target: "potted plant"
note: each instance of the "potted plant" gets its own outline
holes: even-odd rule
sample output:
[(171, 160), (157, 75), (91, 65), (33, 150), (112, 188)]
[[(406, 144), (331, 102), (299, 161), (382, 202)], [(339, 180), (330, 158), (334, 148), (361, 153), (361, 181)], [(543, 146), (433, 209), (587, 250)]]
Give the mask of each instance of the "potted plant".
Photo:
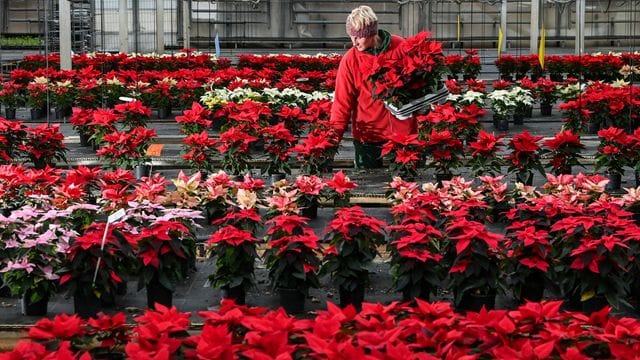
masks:
[(89, 140), (92, 134), (91, 126), (89, 125), (93, 119), (93, 109), (85, 109), (78, 107), (73, 107), (71, 116), (69, 121), (75, 131), (79, 134), (80, 146), (89, 146)]
[(550, 80), (559, 82), (564, 80), (564, 74), (567, 69), (566, 62), (562, 56), (554, 55), (549, 56), (545, 56), (545, 69), (549, 74)]
[(44, 77), (35, 77), (33, 81), (29, 82), (27, 86), (27, 102), (31, 110), (31, 120), (36, 120), (42, 117), (46, 114), (47, 110), (47, 94), (49, 90), (49, 80)]
[(630, 160), (628, 156), (629, 154), (629, 145), (632, 143), (630, 138), (623, 129), (612, 127), (598, 131), (598, 136), (600, 140), (597, 151), (595, 169), (597, 171), (604, 168), (609, 181), (606, 188), (611, 191), (619, 190), (621, 186), (621, 178), (624, 171), (624, 167), (629, 164)]
[(445, 281), (446, 287), (454, 293), (454, 303), (458, 309), (463, 310), (479, 311), (483, 307), (490, 309), (494, 307), (496, 294), (499, 288), (500, 272), (500, 256), (502, 252), (504, 239), (502, 235), (490, 232), (486, 229), (484, 224), (461, 217), (457, 217), (450, 220), (446, 227), (446, 243), (443, 247), (444, 261), (449, 266), (448, 275)]
[(372, 93), (375, 98), (383, 100), (389, 106), (390, 104), (394, 108), (400, 109), (416, 100), (440, 90), (443, 86), (442, 77), (447, 71), (445, 63), (445, 57), (442, 50), (442, 44), (429, 38), (431, 33), (424, 31), (406, 39), (396, 51), (387, 56), (378, 56), (374, 62), (368, 78), (373, 88)]
[(582, 166), (578, 159), (582, 158), (581, 152), (585, 147), (580, 141), (580, 137), (572, 132), (571, 130), (565, 130), (555, 134), (554, 138), (544, 141), (543, 145), (547, 148), (542, 151), (545, 154), (551, 156), (550, 165), (551, 165), (551, 169), (555, 175), (566, 174), (571, 174), (573, 166)]
[(248, 163), (250, 158), (250, 144), (258, 139), (256, 137), (250, 135), (238, 126), (233, 126), (222, 132), (218, 141), (217, 149), (222, 156), (221, 166), (226, 172), (236, 176), (242, 176), (248, 171), (249, 167)]
[(143, 102), (149, 105), (157, 110), (157, 115), (158, 119), (167, 119), (171, 114), (171, 106), (175, 96), (175, 87), (177, 82), (174, 78), (166, 77), (142, 89)]
[(443, 234), (432, 225), (416, 222), (405, 222), (398, 225), (389, 226), (390, 238), (387, 246), (391, 254), (391, 270), (395, 288), (403, 294), (403, 301), (410, 301), (416, 298), (428, 301), (431, 293), (435, 293), (438, 286), (442, 285), (441, 281), (444, 277), (442, 263), (443, 256), (441, 249)]
[(257, 257), (256, 246), (258, 240), (251, 231), (240, 229), (232, 225), (228, 225), (218, 228), (209, 238), (206, 244), (209, 246), (209, 251), (216, 259), (216, 268), (215, 273), (209, 276), (209, 280), (213, 287), (221, 288), (223, 291), (223, 297), (233, 299), (237, 304), (244, 305), (246, 290), (253, 286), (254, 280), (254, 264)]
[(207, 222), (209, 224), (214, 220), (221, 218), (226, 214), (229, 207), (229, 198), (233, 184), (230, 176), (226, 174), (222, 169), (216, 173), (209, 176), (206, 180), (201, 183), (202, 187), (200, 190), (200, 205), (204, 207), (203, 211)]
[(418, 139), (419, 134), (411, 134), (393, 133), (388, 140), (383, 146), (381, 152), (381, 157), (389, 157), (389, 166), (392, 174), (407, 179), (415, 178), (417, 176), (418, 168), (423, 158), (422, 153), (423, 153), (425, 141)]
[(196, 102), (192, 102), (191, 109), (184, 110), (182, 115), (176, 117), (176, 122), (181, 124), (181, 132), (185, 135), (197, 134), (210, 128), (213, 122), (208, 118), (211, 116), (211, 112)]
[(265, 142), (265, 149), (270, 159), (262, 169), (262, 173), (270, 175), (273, 182), (283, 179), (287, 174), (291, 174), (291, 170), (288, 162), (290, 153), (297, 140), (285, 126), (284, 121), (277, 124), (260, 129), (259, 133)]
[(130, 130), (139, 127), (145, 127), (151, 115), (151, 110), (140, 101), (134, 100), (118, 104), (114, 106), (114, 113), (121, 115), (121, 123), (124, 130)]
[[(522, 215), (527, 213), (526, 206), (518, 205), (515, 211), (510, 213), (508, 217), (512, 223), (507, 229), (503, 260), (504, 266), (506, 291), (512, 290), (515, 298), (522, 303), (526, 300), (536, 302), (541, 302), (544, 292), (552, 259), (550, 257), (550, 236), (548, 230), (538, 225), (539, 217), (529, 219)], [(519, 212), (519, 208), (524, 209)]]
[(350, 179), (341, 169), (330, 179), (325, 181), (326, 186), (323, 191), (323, 196), (325, 199), (333, 201), (333, 205), (337, 208), (349, 206), (351, 194), (350, 190), (356, 188), (357, 184)]
[(481, 65), (480, 58), (476, 55), (478, 55), (478, 50), (474, 49), (466, 49), (465, 52), (463, 70), (463, 80), (475, 79), (480, 73), (481, 69)]
[(33, 128), (28, 127), (25, 129), (27, 133), (26, 138), (23, 143), (18, 146), (18, 149), (28, 157), (36, 169), (43, 169), (48, 165), (53, 166), (57, 160), (66, 162), (66, 153), (67, 149), (64, 143), (64, 136), (61, 131), (59, 124), (51, 125), (43, 124)]
[[(96, 152), (102, 159), (110, 164), (112, 168), (120, 168), (129, 170), (136, 169), (136, 178), (140, 179), (143, 176), (148, 176), (148, 169), (144, 165), (150, 162), (150, 158), (147, 154), (147, 149), (156, 136), (155, 129), (148, 129), (144, 127), (137, 127), (127, 132), (115, 132), (107, 134), (103, 137), (104, 145)], [(145, 175), (143, 173), (147, 170)]]
[(301, 215), (310, 219), (315, 219), (317, 216), (317, 211), (321, 193), (325, 185), (320, 177), (313, 175), (308, 176), (302, 175), (297, 177), (294, 185), (298, 192), (299, 196), (297, 199), (298, 207), (301, 211)]
[(50, 90), (52, 95), (53, 103), (55, 106), (55, 110), (56, 118), (60, 119), (71, 114), (72, 106), (77, 95), (77, 91), (74, 86), (71, 80), (66, 80), (62, 81), (57, 81), (50, 86)]
[(633, 225), (632, 220), (623, 213), (620, 206), (612, 204), (606, 210), (597, 206), (574, 207), (573, 212), (551, 225), (550, 232), (552, 236), (550, 258), (554, 259), (551, 271), (552, 281), (559, 286), (562, 295), (575, 303), (580, 303), (583, 311), (588, 312), (597, 311), (608, 303), (614, 307), (629, 306), (625, 301), (629, 291), (629, 281), (628, 274), (633, 256), (630, 245), (630, 239), (625, 233)]
[(307, 219), (299, 216), (283, 214), (275, 217), (267, 222), (268, 227), (265, 238), (267, 246), (264, 257), (272, 287), (279, 292), (281, 303), (287, 312), (293, 314), (303, 312), (305, 301), (309, 288), (318, 288), (320, 284), (317, 275), (320, 264), (318, 238), (312, 229), (306, 226)]
[(175, 290), (175, 286), (184, 280), (185, 268), (190, 258), (194, 257), (195, 232), (180, 221), (156, 218), (147, 225), (134, 231), (130, 231), (125, 228), (120, 236), (133, 246), (137, 261), (138, 289), (147, 288), (147, 306), (154, 309), (156, 303), (169, 307), (172, 305), (172, 295)]
[(521, 133), (515, 135), (509, 143), (507, 148), (511, 151), (505, 158), (508, 164), (508, 173), (516, 173), (516, 180), (526, 185), (532, 185), (533, 181), (533, 170), (537, 170), (543, 177), (545, 173), (540, 158), (540, 148), (539, 141), (544, 137), (540, 136), (533, 136), (526, 130)]
[(84, 318), (95, 317), (100, 310), (101, 299), (114, 299), (117, 287), (124, 283), (122, 279), (130, 269), (126, 265), (131, 253), (131, 247), (125, 242), (121, 242), (113, 233), (113, 227), (119, 227), (115, 224), (108, 230), (106, 238), (104, 235), (106, 223), (98, 223), (90, 226), (84, 234), (73, 239), (65, 254), (62, 267), (58, 272), (60, 276), (59, 285), (67, 290), (68, 296), (73, 296), (75, 313)]
[(368, 215), (358, 206), (337, 209), (333, 220), (328, 224), (325, 230), (326, 238), (330, 246), (324, 251), (325, 259), (321, 269), (321, 273), (330, 275), (333, 283), (339, 290), (341, 307), (352, 305), (359, 309), (363, 301), (366, 287), (369, 280), (369, 273), (367, 267), (377, 254), (377, 246), (382, 244), (384, 240), (384, 221), (375, 218)]
[(467, 164), (471, 166), (472, 174), (475, 176), (479, 176), (489, 174), (494, 176), (501, 173), (501, 168), (504, 164), (502, 157), (498, 156), (498, 153), (504, 145), (501, 140), (505, 135), (497, 135), (480, 130), (476, 140), (468, 144), (468, 151), (470, 151), (470, 157)]
[(213, 172), (215, 168), (213, 160), (217, 153), (217, 149), (215, 148), (216, 140), (209, 135), (204, 129), (201, 133), (192, 133), (183, 139), (183, 148), (182, 159), (188, 163), (191, 169), (195, 169), (205, 176), (202, 176), (205, 180), (209, 173)]
[(493, 113), (493, 123), (496, 130), (503, 131), (507, 131), (509, 126), (509, 119), (515, 111), (516, 107), (516, 104), (509, 90), (495, 90), (486, 96), (490, 101), (490, 106)]
[(41, 201), (38, 207), (27, 205), (13, 211), (9, 217), (2, 219), (3, 256), (1, 273), (4, 281), (9, 287), (13, 295), (22, 295), (23, 315), (43, 316), (46, 314), (49, 297), (55, 292), (59, 276), (57, 272), (61, 266), (64, 255), (63, 251), (68, 245), (75, 232), (63, 226), (70, 211), (54, 209), (48, 201)]
[(122, 116), (115, 113), (113, 109), (107, 109), (97, 108), (92, 113), (92, 118), (88, 125), (89, 125), (91, 135), (90, 139), (93, 143), (94, 149), (96, 149), (102, 145), (104, 136), (107, 134), (112, 133), (117, 131), (117, 123), (122, 120)]
[(316, 128), (309, 133), (306, 139), (295, 145), (292, 151), (296, 153), (303, 174), (312, 175), (316, 175), (328, 170), (335, 154), (337, 151), (337, 146), (334, 131), (329, 129)]
[(16, 109), (24, 105), (25, 101), (24, 87), (22, 84), (12, 81), (3, 82), (0, 86), (0, 104), (3, 104), (5, 107), (5, 114), (7, 120), (12, 120), (16, 118)]
[(531, 90), (525, 89), (520, 86), (514, 86), (510, 91), (509, 95), (512, 99), (515, 104), (513, 115), (514, 121), (514, 125), (522, 125), (524, 118), (532, 107), (533, 103), (533, 99)]
[(517, 64), (515, 58), (511, 55), (502, 55), (497, 59), (495, 60), (495, 64), (498, 69), (499, 73), (501, 79), (509, 81), (513, 81), (513, 76), (516, 71)]
[(455, 171), (461, 164), (463, 153), (463, 146), (461, 141), (457, 138), (447, 129), (440, 131), (432, 129), (431, 133), (425, 138), (424, 147), (424, 152), (428, 157), (427, 168), (433, 168), (435, 172), (435, 177), (438, 182), (451, 179)]
[(540, 102), (540, 110), (542, 116), (550, 116), (551, 114), (553, 104), (555, 103), (559, 96), (557, 92), (556, 87), (559, 83), (553, 81), (548, 78), (542, 77), (536, 83), (535, 92)]
[(0, 142), (0, 164), (9, 163), (16, 157), (19, 155), (19, 147), (22, 143), (26, 134), (26, 128), (21, 121), (8, 120), (0, 117), (0, 133), (2, 133), (4, 138), (2, 142)]
[(465, 62), (465, 58), (462, 55), (456, 54), (445, 55), (444, 65), (445, 64), (447, 68), (447, 75), (450, 80), (459, 80), (461, 74), (463, 74)]

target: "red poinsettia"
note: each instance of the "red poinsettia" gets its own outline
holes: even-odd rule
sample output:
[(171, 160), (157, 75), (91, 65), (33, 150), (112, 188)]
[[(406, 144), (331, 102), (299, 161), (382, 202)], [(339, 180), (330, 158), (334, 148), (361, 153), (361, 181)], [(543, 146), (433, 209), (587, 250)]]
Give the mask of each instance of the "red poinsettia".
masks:
[(521, 133), (515, 135), (509, 143), (508, 147), (511, 153), (505, 157), (509, 165), (509, 172), (516, 172), (518, 175), (521, 181), (527, 182), (531, 180), (533, 175), (533, 170), (538, 170), (541, 174), (545, 174), (540, 159), (540, 150), (539, 141), (544, 137), (540, 136), (533, 136), (526, 130)]
[(201, 133), (194, 133), (189, 135), (183, 140), (184, 146), (184, 152), (182, 155), (182, 159), (186, 161), (191, 167), (199, 170), (200, 171), (212, 172), (214, 169), (214, 165), (213, 161), (214, 157), (217, 153), (215, 146), (218, 142), (213, 138), (211, 138), (207, 132), (203, 130)]
[(183, 134), (188, 135), (196, 133), (200, 133), (210, 127), (212, 123), (210, 119), (211, 113), (210, 111), (196, 102), (192, 102), (191, 109), (184, 110), (183, 115), (178, 116), (175, 118), (176, 122), (182, 125), (181, 130)]
[(550, 164), (556, 175), (571, 172), (571, 167), (575, 165), (581, 165), (578, 159), (581, 158), (580, 152), (584, 149), (584, 145), (581, 144), (579, 136), (570, 130), (566, 130), (555, 134), (554, 138), (547, 140), (542, 144), (550, 150), (544, 151), (552, 156)]
[(424, 149), (425, 141), (418, 139), (419, 134), (413, 134), (393, 133), (382, 147), (381, 156), (391, 155), (390, 160), (390, 168), (394, 175), (398, 175), (404, 178), (411, 178), (417, 175), (418, 166), (420, 163)]
[(392, 52), (387, 56), (379, 56), (374, 64), (368, 79), (373, 83), (373, 93), (376, 98), (382, 99), (396, 106), (401, 106), (408, 103), (412, 100), (436, 91), (440, 85), (441, 77), (447, 70), (445, 59), (442, 49), (442, 44), (428, 38), (432, 34), (423, 31), (412, 37), (407, 38), (397, 51)]

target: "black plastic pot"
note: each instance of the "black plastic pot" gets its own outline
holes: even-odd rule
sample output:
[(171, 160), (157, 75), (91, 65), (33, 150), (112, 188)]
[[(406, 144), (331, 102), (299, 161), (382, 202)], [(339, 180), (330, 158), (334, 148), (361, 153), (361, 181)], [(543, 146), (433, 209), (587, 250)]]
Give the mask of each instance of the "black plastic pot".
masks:
[(453, 176), (451, 173), (436, 173), (435, 176), (436, 181), (438, 185), (438, 186), (442, 186), (442, 182), (451, 180)]
[(47, 313), (49, 298), (49, 294), (45, 294), (40, 300), (32, 303), (30, 300), (32, 294), (32, 290), (28, 289), (23, 294), (21, 302), (22, 308), (22, 314), (29, 316), (45, 316)]
[(609, 180), (609, 182), (606, 186), (606, 190), (609, 191), (617, 191), (621, 189), (621, 182), (622, 174), (610, 173), (606, 175)]
[(339, 286), (340, 306), (343, 308), (349, 305), (353, 305), (356, 309), (360, 309), (363, 301), (364, 301), (365, 289), (365, 284), (360, 284), (353, 290), (349, 290)]
[(494, 113), (493, 120), (493, 124), (496, 130), (499, 131), (508, 131), (509, 129), (509, 121), (508, 117), (504, 116), (496, 115)]
[(513, 121), (514, 125), (523, 125), (524, 123), (525, 114), (521, 113), (514, 113), (513, 116)]
[(552, 114), (552, 104), (543, 102), (543, 103), (540, 104), (540, 110), (541, 116), (551, 116)]
[(32, 108), (30, 110), (30, 116), (31, 120), (37, 120), (45, 116), (45, 110), (42, 109)]
[(542, 271), (534, 270), (525, 279), (524, 283), (522, 284), (519, 302), (524, 303), (526, 300), (534, 302), (538, 302), (542, 300), (545, 288), (545, 275)]
[(233, 288), (226, 287), (222, 288), (222, 297), (225, 299), (234, 300), (235, 303), (239, 305), (246, 305), (246, 292), (243, 286), (231, 287)]
[(318, 204), (315, 200), (310, 205), (301, 209), (301, 216), (305, 217), (309, 219), (315, 219), (317, 218)]
[(594, 312), (600, 311), (602, 308), (608, 305), (608, 303), (605, 297), (606, 296), (599, 295), (591, 298), (587, 300), (582, 302), (582, 311), (586, 314), (591, 314)]
[(16, 119), (16, 109), (14, 108), (6, 108), (5, 111), (5, 118), (8, 120), (12, 120)]
[(162, 108), (159, 108), (157, 111), (157, 118), (160, 119), (167, 119), (171, 117), (171, 111), (172, 113), (171, 107), (166, 107)]
[(407, 288), (403, 289), (402, 294), (402, 299), (404, 302), (415, 301), (415, 299), (421, 299), (419, 300), (429, 301), (430, 299), (431, 287), (427, 284), (422, 284), (419, 289), (411, 288)]
[(278, 288), (277, 291), (279, 295), (280, 304), (285, 310), (289, 314), (299, 314), (304, 312), (305, 304), (305, 295), (297, 289)]
[(80, 146), (85, 147), (89, 146), (90, 144), (90, 137), (89, 135), (84, 133), (80, 133), (79, 136)]
[(96, 295), (92, 292), (87, 293), (83, 291), (81, 291), (73, 296), (74, 306), (74, 312), (80, 317), (86, 319), (94, 317), (101, 311), (101, 302)]
[(136, 179), (139, 180), (143, 178), (144, 177), (149, 177), (151, 169), (151, 165), (142, 164), (144, 165), (137, 165), (134, 169), (134, 174)]
[(495, 305), (496, 293), (484, 294), (477, 294), (470, 292), (463, 294), (460, 301), (455, 307), (457, 311), (462, 312), (472, 311), (473, 312), (479, 312), (483, 307), (488, 310), (494, 309)]
[(163, 305), (167, 307), (172, 307), (172, 302), (173, 292), (162, 285), (157, 278), (158, 277), (153, 277), (146, 287), (147, 293), (147, 305), (149, 309), (154, 309), (156, 303)]

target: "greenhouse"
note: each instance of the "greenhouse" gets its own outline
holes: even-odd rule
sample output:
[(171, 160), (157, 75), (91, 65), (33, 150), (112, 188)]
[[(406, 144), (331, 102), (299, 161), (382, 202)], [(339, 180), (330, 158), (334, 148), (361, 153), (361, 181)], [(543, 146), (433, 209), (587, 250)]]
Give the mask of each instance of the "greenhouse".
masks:
[(639, 1), (569, 0), (395, 1), (185, 0), (0, 0), (0, 359), (636, 359), (640, 351), (640, 7)]

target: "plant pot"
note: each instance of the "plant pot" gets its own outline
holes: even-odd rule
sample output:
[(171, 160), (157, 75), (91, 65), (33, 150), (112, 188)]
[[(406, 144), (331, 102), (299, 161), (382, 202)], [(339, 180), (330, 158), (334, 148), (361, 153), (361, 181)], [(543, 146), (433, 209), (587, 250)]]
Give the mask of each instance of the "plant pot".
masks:
[(606, 175), (609, 180), (609, 181), (606, 186), (606, 190), (609, 191), (619, 191), (621, 188), (621, 180), (622, 176), (621, 174), (613, 173), (609, 173)]
[(155, 275), (146, 286), (147, 296), (147, 305), (149, 309), (155, 309), (155, 303), (163, 305), (167, 307), (172, 307), (172, 302), (173, 292), (162, 285)]
[[(523, 113), (514, 113), (513, 116), (513, 121), (514, 125), (523, 125), (525, 116)], [(508, 128), (508, 125), (507, 126)]]
[(280, 304), (285, 310), (289, 314), (299, 314), (304, 312), (305, 304), (305, 294), (301, 292), (297, 289), (278, 288), (277, 291), (279, 295)]
[(637, 171), (634, 171), (635, 182), (635, 186), (638, 187), (640, 187), (640, 171), (636, 170)]
[(249, 144), (249, 148), (252, 153), (261, 154), (263, 154), (265, 150), (264, 149), (265, 143), (263, 139), (259, 139), (255, 141), (254, 141)]
[(14, 108), (5, 108), (5, 118), (8, 120), (12, 120), (16, 119), (16, 109)]
[(581, 305), (582, 311), (586, 314), (591, 314), (595, 312), (599, 311), (604, 307), (608, 305), (608, 303), (605, 297), (606, 296), (598, 295), (587, 300), (582, 302), (582, 307)]
[(63, 118), (71, 115), (71, 108), (69, 107), (61, 108), (57, 108), (57, 106), (54, 112), (56, 120), (57, 119), (63, 119)]
[(86, 319), (94, 317), (100, 312), (101, 308), (101, 302), (96, 295), (92, 291), (88, 293), (81, 291), (73, 296), (74, 307), (74, 311), (80, 318)]
[(157, 118), (160, 119), (167, 119), (171, 117), (171, 107), (167, 106), (169, 107), (158, 108), (157, 113)]
[(542, 271), (538, 270), (533, 270), (525, 279), (523, 284), (522, 284), (519, 302), (524, 303), (526, 300), (534, 302), (539, 302), (542, 300), (545, 288), (545, 275)]
[(236, 304), (241, 305), (246, 305), (246, 292), (243, 286), (237, 286), (232, 288), (226, 287), (222, 287), (222, 297), (225, 299), (233, 300)]
[(305, 217), (309, 219), (317, 219), (318, 203), (317, 201), (312, 201), (312, 203), (308, 206), (301, 209), (301, 216)]
[(340, 305), (343, 308), (349, 305), (353, 305), (356, 309), (360, 309), (363, 301), (364, 301), (365, 286), (362, 282), (353, 290), (348, 290), (341, 286), (339, 287)]
[(137, 165), (134, 169), (134, 173), (136, 180), (140, 180), (144, 177), (149, 177), (150, 173), (151, 167), (152, 166), (144, 164), (142, 165)]
[(46, 168), (47, 165), (51, 165), (49, 166), (53, 167), (53, 165), (47, 162), (47, 160), (43, 158), (39, 158), (37, 159), (33, 159), (33, 164), (35, 169), (41, 170)]
[(28, 316), (46, 316), (47, 312), (49, 298), (49, 294), (45, 294), (41, 299), (33, 303), (30, 302), (31, 295), (33, 293), (31, 289), (28, 289), (23, 293), (21, 301), (22, 309), (22, 314)]
[(80, 133), (79, 136), (80, 146), (82, 147), (86, 147), (90, 145), (90, 135), (84, 133)]
[(40, 108), (41, 109), (35, 108), (31, 108), (30, 111), (30, 116), (31, 120), (37, 120), (45, 116), (45, 110)]
[(592, 135), (593, 135), (597, 134), (600, 128), (600, 123), (598, 122), (593, 122), (589, 121), (587, 125), (586, 133)]
[(555, 82), (560, 82), (564, 81), (564, 78), (562, 74), (555, 73), (551, 73), (550, 75), (549, 73), (550, 80), (554, 81)]
[(496, 130), (499, 131), (508, 131), (509, 129), (509, 120), (507, 116), (498, 115), (494, 114), (493, 117), (493, 124)]
[(430, 300), (431, 287), (427, 284), (423, 283), (418, 290), (413, 288), (409, 287), (402, 290), (402, 298), (403, 302), (413, 302), (417, 299), (428, 301)]
[(543, 102), (543, 103), (540, 104), (540, 112), (541, 116), (551, 116), (552, 114), (552, 104)]
[(463, 312), (471, 311), (474, 312), (479, 312), (483, 307), (488, 310), (495, 309), (495, 302), (496, 294), (495, 292), (488, 294), (476, 294), (471, 291), (462, 295), (461, 299), (458, 305), (455, 305), (456, 311)]

